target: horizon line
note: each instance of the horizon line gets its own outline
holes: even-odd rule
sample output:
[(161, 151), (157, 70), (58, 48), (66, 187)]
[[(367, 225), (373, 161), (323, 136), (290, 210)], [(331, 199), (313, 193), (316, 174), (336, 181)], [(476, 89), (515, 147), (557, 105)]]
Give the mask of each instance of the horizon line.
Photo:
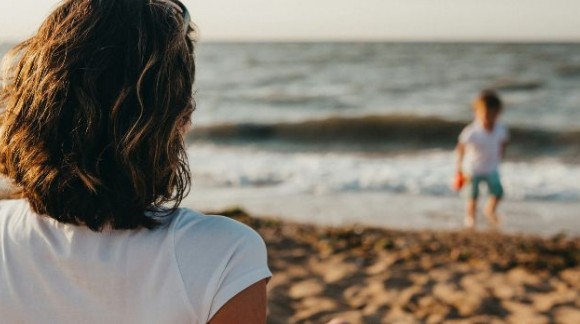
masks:
[[(432, 39), (426, 38), (298, 38), (242, 38), (229, 38), (211, 37), (211, 38), (197, 37), (197, 43), (292, 43), (411, 43), (420, 43), (465, 44), (571, 44), (580, 44), (580, 38), (570, 38), (556, 39), (540, 38), (536, 39), (514, 38), (499, 39), (489, 38), (478, 38), (474, 39), (458, 38), (436, 38)], [(9, 39), (0, 39), (0, 45), (12, 44), (16, 44), (25, 40), (27, 38), (19, 39)]]
[(459, 44), (544, 44), (580, 44), (580, 39), (408, 39), (390, 38), (380, 39), (372, 38), (364, 39), (346, 38), (342, 39), (322, 38), (318, 39), (294, 38), (275, 39), (265, 38), (264, 39), (258, 38), (216, 38), (206, 39), (202, 38), (197, 40), (200, 43), (436, 43)]

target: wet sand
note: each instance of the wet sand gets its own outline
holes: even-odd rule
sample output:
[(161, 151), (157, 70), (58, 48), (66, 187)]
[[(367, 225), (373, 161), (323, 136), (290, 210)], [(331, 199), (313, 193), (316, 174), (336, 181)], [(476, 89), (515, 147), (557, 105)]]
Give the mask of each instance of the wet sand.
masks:
[(562, 236), (543, 237), (508, 235), (490, 232), (446, 231), (407, 231), (362, 227), (325, 227), (278, 221), (272, 218), (254, 218), (239, 210), (219, 212), (249, 224), (262, 235), (269, 249), (269, 263), (274, 275), (269, 284), (269, 323), (324, 323), (339, 318), (352, 323), (580, 323), (580, 238)]
[[(295, 194), (269, 187), (259, 188), (212, 188), (195, 185), (190, 194), (182, 201), (183, 206), (198, 210), (221, 210), (240, 206), (253, 215), (274, 215), (278, 218), (292, 221), (312, 223), (323, 226), (342, 226), (356, 224), (386, 228), (393, 228), (409, 230), (458, 230), (463, 229), (464, 199), (458, 197), (426, 196), (403, 194), (391, 194), (383, 192), (356, 192), (316, 194), (308, 193)], [(562, 233), (571, 236), (580, 236), (580, 221), (577, 202), (517, 201), (506, 199), (499, 207), (502, 223), (502, 230), (511, 234), (529, 234), (549, 237)], [(478, 227), (482, 229), (487, 227), (485, 219), (480, 215), (478, 219)], [(484, 207), (481, 200), (480, 210)]]

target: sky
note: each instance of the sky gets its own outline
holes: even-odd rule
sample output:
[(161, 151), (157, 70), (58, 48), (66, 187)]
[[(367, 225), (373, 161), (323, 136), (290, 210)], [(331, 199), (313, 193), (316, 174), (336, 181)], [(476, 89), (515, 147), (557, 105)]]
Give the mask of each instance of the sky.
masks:
[[(201, 41), (318, 41), (322, 40), (343, 41), (515, 41), (569, 41), (580, 42), (580, 0), (184, 0), (190, 11), (194, 22), (198, 25)], [(42, 20), (58, 2), (57, 0), (0, 0), (0, 41), (20, 40), (32, 34)]]

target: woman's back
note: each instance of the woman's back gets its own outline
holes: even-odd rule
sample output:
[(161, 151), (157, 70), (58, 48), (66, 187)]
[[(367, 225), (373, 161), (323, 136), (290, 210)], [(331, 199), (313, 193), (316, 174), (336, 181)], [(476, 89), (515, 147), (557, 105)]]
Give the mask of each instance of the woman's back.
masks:
[(244, 225), (223, 217), (202, 215), (187, 209), (178, 209), (169, 220), (154, 230), (105, 230), (99, 233), (85, 227), (59, 223), (53, 219), (35, 214), (25, 200), (0, 200), (0, 311), (3, 321), (33, 323), (44, 322), (77, 323), (111, 322), (148, 323), (206, 323), (232, 297), (253, 283), (270, 276), (266, 263), (266, 251), (262, 239), (253, 231)]
[(177, 0), (64, 0), (45, 20), (36, 33), (10, 51), (4, 62), (0, 86), (0, 172), (22, 200), (0, 201), (0, 316), (2, 322), (45, 323), (181, 323), (265, 322), (267, 278), (271, 276), (267, 266), (265, 246), (260, 237), (248, 227), (223, 217), (207, 217), (179, 207), (190, 186), (190, 174), (184, 140), (195, 105), (193, 101), (195, 32), (187, 8)]

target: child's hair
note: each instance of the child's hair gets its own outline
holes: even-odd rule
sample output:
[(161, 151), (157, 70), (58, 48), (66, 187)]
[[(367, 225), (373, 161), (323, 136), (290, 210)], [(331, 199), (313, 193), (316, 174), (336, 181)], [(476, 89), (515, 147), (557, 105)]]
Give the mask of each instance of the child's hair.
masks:
[(486, 110), (494, 111), (500, 113), (503, 108), (503, 104), (499, 96), (495, 91), (487, 89), (480, 92), (480, 94), (476, 97), (475, 102), (480, 102)]
[(173, 207), (163, 209), (166, 216), (175, 210), (189, 190), (190, 176), (183, 138), (181, 133), (194, 108), (192, 93), (195, 72), (193, 28), (189, 22), (185, 7), (176, 0), (65, 0), (43, 23), (36, 34), (15, 47), (5, 61), (0, 99), (2, 132), (0, 136), (0, 172), (14, 181), (35, 212), (65, 223), (83, 225), (97, 231), (108, 225), (115, 229), (154, 228), (158, 220), (147, 216), (147, 211), (159, 211), (161, 206), (171, 202)]

